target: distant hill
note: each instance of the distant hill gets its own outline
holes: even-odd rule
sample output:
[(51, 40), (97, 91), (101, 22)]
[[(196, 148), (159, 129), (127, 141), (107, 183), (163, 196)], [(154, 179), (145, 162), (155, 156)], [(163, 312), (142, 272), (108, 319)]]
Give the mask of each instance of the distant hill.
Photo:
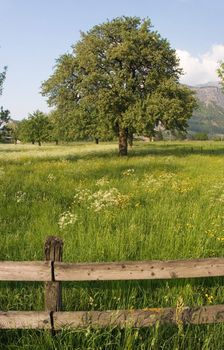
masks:
[(199, 108), (195, 110), (192, 117), (189, 122), (189, 128), (188, 130), (190, 134), (201, 132), (206, 133), (210, 136), (220, 135), (224, 135), (224, 95), (221, 88), (220, 84), (215, 82), (216, 83), (209, 83), (204, 85), (194, 86), (189, 87), (196, 92), (196, 95), (198, 100)]

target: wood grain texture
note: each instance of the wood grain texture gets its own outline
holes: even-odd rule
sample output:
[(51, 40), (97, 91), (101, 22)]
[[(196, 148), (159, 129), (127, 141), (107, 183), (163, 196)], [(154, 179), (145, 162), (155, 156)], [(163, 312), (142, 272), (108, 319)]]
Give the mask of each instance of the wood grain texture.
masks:
[(54, 276), (52, 276), (52, 265), (51, 261), (6, 261), (0, 262), (0, 281), (53, 281), (68, 281), (82, 281), (105, 280), (122, 280), (167, 279), (184, 278), (207, 277), (224, 276), (224, 258), (209, 258), (207, 259), (181, 260), (169, 261), (151, 261), (129, 262), (95, 263), (66, 263), (54, 261), (53, 265), (53, 272)]
[(50, 261), (51, 261), (51, 275), (52, 279), (51, 282), (46, 282), (45, 285), (45, 311), (61, 311), (62, 309), (62, 289), (61, 282), (56, 282), (55, 280), (54, 269), (54, 262), (57, 261), (61, 262), (62, 260), (63, 248), (63, 242), (60, 238), (53, 236), (49, 236), (46, 241), (45, 244), (44, 250), (45, 254), (45, 260)]
[(0, 312), (0, 329), (52, 329), (52, 320), (54, 330), (59, 330), (63, 328), (82, 328), (91, 327), (95, 328), (112, 327), (137, 327), (135, 328), (148, 327), (154, 325), (158, 322), (161, 324), (171, 323), (172, 324), (201, 324), (224, 323), (224, 305), (211, 305), (213, 306), (196, 307), (192, 308), (188, 307), (178, 308), (154, 308), (139, 310), (120, 310), (98, 311), (57, 312), (34, 312), (30, 311), (26, 312), (16, 311)]
[(25, 312), (19, 311), (11, 311), (7, 312), (0, 312), (0, 329), (51, 329), (50, 314), (47, 312), (35, 312), (29, 311)]
[(35, 261), (29, 262), (31, 261), (1, 261), (0, 264), (0, 281), (47, 281), (51, 280), (51, 266), (50, 262), (40, 261), (35, 262)]
[(167, 261), (157, 261), (123, 262), (101, 263), (54, 263), (54, 273), (56, 281), (82, 281), (105, 280), (140, 280), (188, 278), (219, 276), (224, 276), (224, 258), (210, 258), (206, 259), (183, 260)]
[(87, 311), (71, 312), (57, 312), (53, 314), (54, 329), (60, 329), (65, 327), (76, 328), (80, 328), (91, 327), (95, 328), (102, 327), (147, 327), (155, 324), (159, 322), (162, 324), (168, 323), (175, 324), (181, 323), (186, 324), (202, 324), (219, 323), (224, 322), (224, 305), (216, 305), (212, 306), (198, 307), (193, 308), (185, 307), (181, 309), (169, 308), (161, 308), (138, 310), (124, 310), (102, 311), (93, 311), (85, 312)]

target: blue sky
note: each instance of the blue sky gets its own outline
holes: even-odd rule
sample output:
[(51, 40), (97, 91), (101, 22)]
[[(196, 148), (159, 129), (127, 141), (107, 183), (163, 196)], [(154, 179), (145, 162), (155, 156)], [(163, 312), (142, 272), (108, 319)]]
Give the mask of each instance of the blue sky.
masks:
[(0, 38), (0, 71), (4, 64), (8, 66), (7, 78), (5, 82), (3, 94), (0, 98), (0, 104), (11, 111), (12, 117), (18, 119), (24, 118), (38, 108), (44, 111), (48, 110), (45, 100), (40, 94), (41, 82), (47, 79), (51, 73), (57, 57), (70, 50), (71, 45), (79, 39), (80, 30), (85, 31), (89, 29), (94, 25), (115, 17), (125, 15), (144, 17), (150, 17), (155, 30), (170, 41), (172, 47), (176, 49), (183, 67), (186, 74), (182, 79), (183, 83), (194, 84), (204, 83), (218, 79), (215, 72), (219, 61), (224, 59), (224, 27), (223, 22), (224, 4), (223, 0), (98, 0), (35, 0), (0, 0), (1, 25)]

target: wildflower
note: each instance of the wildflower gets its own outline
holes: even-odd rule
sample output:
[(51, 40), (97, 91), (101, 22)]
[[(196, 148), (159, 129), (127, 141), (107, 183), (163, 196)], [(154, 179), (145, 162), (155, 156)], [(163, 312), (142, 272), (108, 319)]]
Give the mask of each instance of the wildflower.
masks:
[(74, 214), (69, 211), (66, 211), (62, 213), (59, 218), (58, 224), (60, 229), (62, 230), (66, 228), (68, 226), (73, 224), (78, 220), (77, 215)]
[(211, 295), (208, 295), (206, 292), (205, 296), (207, 300), (208, 303), (211, 304), (213, 303), (214, 299), (215, 298)]
[(192, 188), (192, 186), (191, 186), (189, 181), (185, 180), (181, 181), (179, 180), (175, 180), (177, 181), (173, 181), (172, 185), (171, 183), (171, 188), (177, 192), (181, 193), (182, 194), (189, 192)]
[(90, 295), (89, 300), (89, 304), (92, 305), (93, 305), (94, 301), (94, 300)]
[(75, 195), (74, 198), (74, 204), (78, 203), (79, 204), (88, 202), (91, 195), (91, 194), (90, 190), (84, 189), (81, 189), (77, 190)]
[(116, 188), (112, 188), (108, 190), (101, 190), (101, 189), (95, 192), (91, 193), (91, 191), (89, 190), (78, 190), (75, 195), (74, 198), (74, 204), (82, 204), (87, 206), (87, 208), (92, 209), (96, 212), (98, 212), (102, 210), (111, 208), (116, 207), (124, 207), (128, 201), (129, 200), (129, 196), (121, 194)]
[(154, 192), (165, 186), (167, 186), (168, 182), (170, 184), (173, 179), (175, 175), (176, 174), (163, 172), (162, 173), (156, 176), (154, 175), (150, 175), (146, 174), (144, 178), (144, 185), (150, 192)]
[(116, 207), (124, 207), (128, 201), (129, 197), (126, 195), (121, 194), (116, 188), (112, 188), (109, 190), (104, 191), (100, 190), (92, 194), (92, 202), (89, 206), (97, 212), (102, 210), (105, 209)]
[(135, 170), (133, 169), (129, 169), (125, 170), (122, 174), (124, 176), (129, 176), (134, 174)]
[(151, 175), (145, 174), (144, 179), (143, 183), (146, 189), (151, 192), (155, 192), (161, 189), (161, 188), (169, 186), (171, 189), (182, 194), (186, 193), (193, 189), (190, 180), (183, 180), (177, 179), (175, 174), (171, 172), (167, 173), (163, 172), (156, 176), (155, 175)]
[(27, 192), (18, 191), (17, 193), (16, 191), (15, 198), (16, 202), (18, 203), (23, 202), (25, 201), (26, 193)]
[(221, 183), (217, 184), (215, 184), (212, 186), (211, 187), (208, 191), (209, 195), (210, 193), (211, 198), (221, 202), (224, 202), (224, 185)]
[(109, 184), (109, 179), (108, 181), (107, 177), (103, 177), (101, 178), (96, 181), (96, 185), (99, 186), (103, 186)]
[(50, 173), (47, 178), (47, 182), (49, 183), (55, 181), (56, 179), (56, 177), (51, 173)]

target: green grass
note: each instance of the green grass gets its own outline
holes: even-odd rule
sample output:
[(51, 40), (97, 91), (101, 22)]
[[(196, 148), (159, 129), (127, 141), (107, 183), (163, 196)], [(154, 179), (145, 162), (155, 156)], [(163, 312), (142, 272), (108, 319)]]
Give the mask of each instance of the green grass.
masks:
[[(224, 240), (224, 143), (199, 142), (136, 144), (125, 159), (117, 157), (117, 144), (92, 145), (79, 143), (62, 146), (45, 145), (41, 147), (22, 145), (0, 145), (0, 260), (42, 260), (44, 241), (48, 235), (59, 235), (64, 241), (64, 261), (73, 262), (198, 258), (204, 257), (223, 256)], [(187, 326), (182, 329), (175, 326), (158, 326), (140, 330), (132, 329), (78, 330), (74, 331), (64, 330), (60, 332), (52, 339), (46, 331), (0, 331), (0, 349), (87, 349), (92, 350), (137, 349), (195, 349), (220, 350), (224, 349), (224, 325), (211, 325), (209, 326)], [(192, 306), (224, 303), (224, 287), (222, 278), (163, 281), (63, 283), (63, 310), (94, 310), (177, 306), (178, 300), (183, 300), (184, 305)], [(1, 283), (0, 294), (0, 310), (43, 310), (43, 285), (39, 283)]]

